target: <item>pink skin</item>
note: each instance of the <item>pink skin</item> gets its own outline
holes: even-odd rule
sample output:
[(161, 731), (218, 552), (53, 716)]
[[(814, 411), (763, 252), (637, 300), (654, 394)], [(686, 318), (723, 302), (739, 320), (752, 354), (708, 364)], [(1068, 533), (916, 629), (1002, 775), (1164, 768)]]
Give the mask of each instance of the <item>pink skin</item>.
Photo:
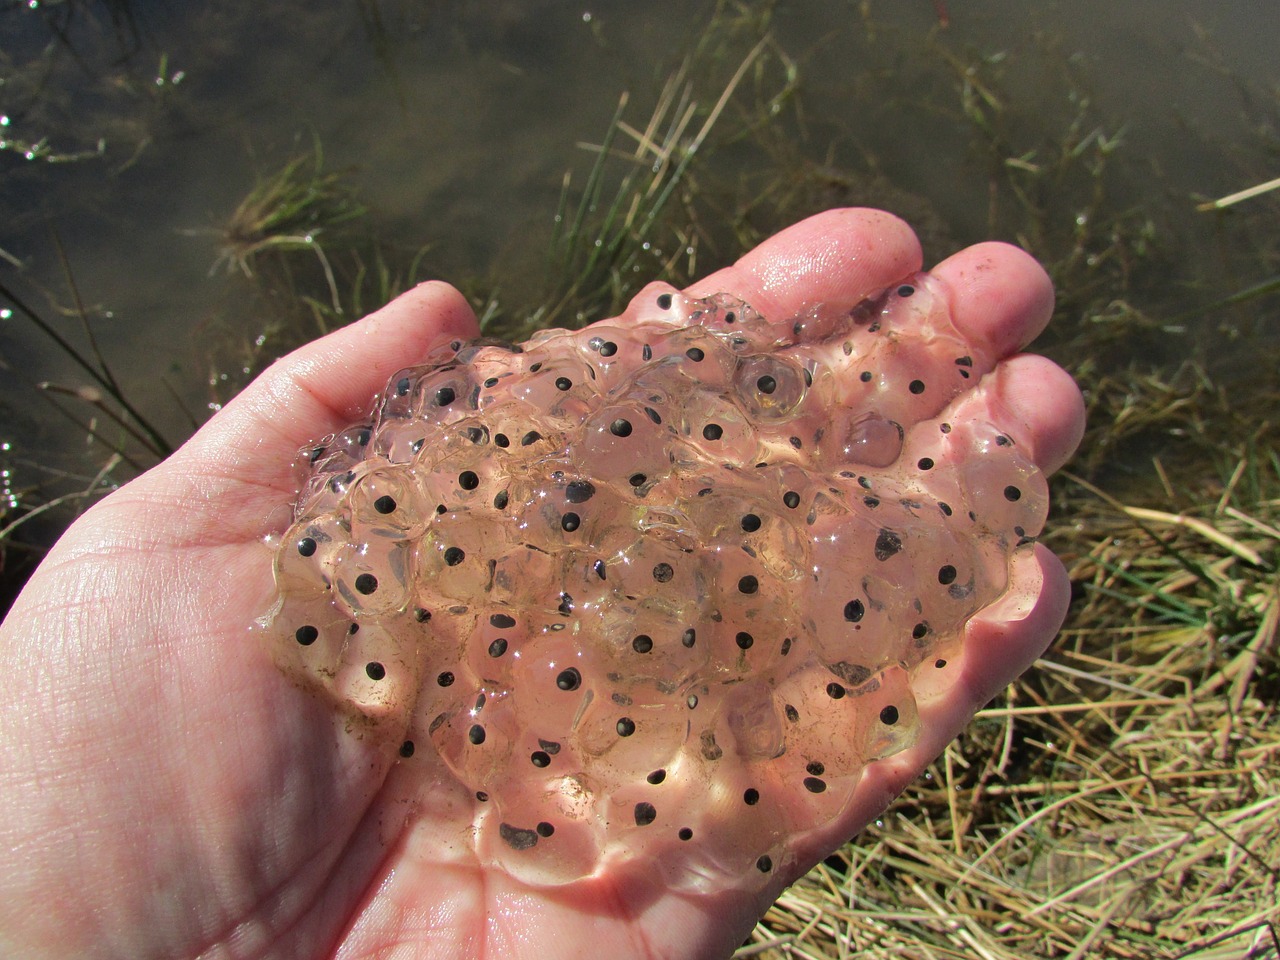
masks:
[[(391, 760), (343, 732), (330, 709), (291, 686), (247, 627), (269, 607), (273, 591), (266, 535), (283, 529), (294, 487), (289, 464), (296, 449), (359, 418), (390, 375), (442, 334), (475, 335), (475, 317), (455, 289), (429, 282), (364, 320), (305, 347), (273, 366), (166, 462), (125, 487), (84, 515), (52, 550), (0, 628), (0, 774), (0, 955), (30, 957), (505, 957), (726, 957), (791, 876), (778, 876), (763, 894), (675, 895), (640, 879), (608, 876), (559, 891), (537, 891), (432, 845), (430, 823), (409, 819), (383, 785)], [(958, 327), (1006, 359), (958, 404), (960, 413), (992, 421), (1051, 471), (1068, 459), (1083, 431), (1082, 399), (1068, 375), (1042, 358), (1017, 354), (1048, 322), (1053, 294), (1042, 270), (1016, 248), (985, 243), (956, 254), (933, 271), (951, 290)], [(1016, 571), (1010, 593), (969, 625), (957, 681), (922, 704), (923, 740), (906, 752), (870, 765), (847, 814), (797, 847), (798, 869), (806, 868), (877, 815), (989, 699), (1041, 653), (1065, 616), (1069, 584), (1059, 561), (1043, 548)], [(919, 244), (905, 223), (880, 212), (838, 209), (801, 222), (691, 289), (697, 295), (729, 291), (771, 317), (786, 317), (811, 302), (851, 303), (920, 268)]]

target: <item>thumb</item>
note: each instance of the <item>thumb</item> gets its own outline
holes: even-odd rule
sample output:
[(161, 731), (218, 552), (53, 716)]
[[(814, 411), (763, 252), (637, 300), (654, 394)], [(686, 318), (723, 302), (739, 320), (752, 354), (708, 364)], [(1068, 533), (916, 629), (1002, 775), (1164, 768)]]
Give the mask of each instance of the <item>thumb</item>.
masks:
[(303, 445), (336, 432), (366, 417), (393, 372), (421, 361), (433, 343), (449, 337), (473, 338), (479, 334), (477, 320), (465, 298), (453, 286), (434, 281), (420, 284), (371, 315), (301, 347), (277, 361), (220, 411), (168, 460), (141, 480), (162, 485), (168, 498), (180, 498), (198, 514), (200, 504), (215, 512), (229, 539), (260, 535), (279, 518), (268, 518), (271, 506), (286, 502), (297, 493), (291, 462)]

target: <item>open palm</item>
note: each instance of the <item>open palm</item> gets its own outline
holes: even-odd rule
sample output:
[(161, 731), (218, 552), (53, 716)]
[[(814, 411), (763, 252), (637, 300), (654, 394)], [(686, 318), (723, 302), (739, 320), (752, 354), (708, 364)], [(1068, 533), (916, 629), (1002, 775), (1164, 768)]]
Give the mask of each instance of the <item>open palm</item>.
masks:
[[(104, 500), (73, 525), (35, 574), (0, 629), (0, 956), (20, 957), (540, 957), (726, 957), (789, 877), (779, 875), (764, 893), (672, 894), (640, 868), (548, 891), (529, 887), (441, 844), (428, 814), (396, 798), (388, 753), (347, 735), (333, 710), (291, 685), (250, 627), (273, 603), (270, 537), (287, 527), (296, 480), (289, 464), (299, 447), (361, 418), (390, 374), (419, 357), (441, 335), (475, 336), (475, 319), (460, 294), (443, 284), (424, 284), (377, 313), (296, 352), (273, 366), (166, 462)], [(1006, 360), (958, 404), (1015, 437), (1046, 471), (1060, 466), (1079, 440), (1083, 417), (1075, 385), (1047, 360), (1016, 354), (1047, 322), (1053, 296), (1042, 270), (1014, 248), (990, 244), (964, 250), (933, 271), (951, 292), (956, 325)], [(796, 848), (796, 866), (806, 868), (873, 818), (993, 694), (1039, 655), (1064, 616), (1068, 585), (1060, 565), (1041, 547), (1034, 560), (1019, 566), (1006, 597), (970, 624), (956, 682), (921, 708), (922, 739), (913, 749), (870, 765), (846, 814)], [(769, 316), (787, 316), (814, 302), (851, 304), (919, 268), (920, 248), (908, 227), (884, 213), (842, 209), (804, 221), (693, 288), (695, 295), (729, 291)]]

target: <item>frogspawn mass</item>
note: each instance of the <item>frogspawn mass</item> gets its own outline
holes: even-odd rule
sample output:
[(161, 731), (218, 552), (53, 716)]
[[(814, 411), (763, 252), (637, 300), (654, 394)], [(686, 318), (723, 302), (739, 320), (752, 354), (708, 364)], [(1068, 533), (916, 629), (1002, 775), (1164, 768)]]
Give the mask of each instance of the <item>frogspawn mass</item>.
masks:
[(575, 331), (548, 330), (521, 344), (452, 340), (392, 378), (372, 419), (303, 451), (306, 478), (273, 568), (281, 599), (263, 624), (283, 670), (348, 714), (350, 735), (383, 737), (436, 811), (453, 818), (480, 860), (537, 885), (567, 883), (619, 862), (648, 857), (674, 886), (763, 884), (784, 862), (787, 838), (823, 825), (845, 808), (866, 764), (909, 747), (919, 730), (915, 696), (957, 655), (965, 622), (1004, 593), (1012, 559), (1041, 530), (1047, 507), (1046, 479), (1008, 437), (989, 424), (946, 414), (994, 363), (952, 325), (945, 293), (921, 273), (848, 310), (819, 306), (779, 323), (724, 295), (695, 299), (650, 286), (620, 318)]

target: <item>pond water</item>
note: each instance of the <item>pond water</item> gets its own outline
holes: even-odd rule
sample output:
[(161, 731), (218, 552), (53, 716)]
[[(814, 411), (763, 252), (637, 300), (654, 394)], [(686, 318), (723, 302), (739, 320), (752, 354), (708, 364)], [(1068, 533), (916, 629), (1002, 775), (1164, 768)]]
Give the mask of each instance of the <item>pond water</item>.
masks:
[[(1272, 177), (1276, 132), (1275, 0), (1166, 0), (943, 3), (918, 0), (757, 4), (719, 10), (708, 2), (339, 0), (261, 4), (151, 0), (32, 0), (0, 11), (0, 279), (75, 343), (83, 345), (57, 248), (62, 247), (106, 361), (126, 394), (175, 443), (219, 403), (246, 368), (227, 361), (226, 338), (249, 338), (269, 325), (272, 299), (222, 262), (222, 226), (253, 186), (295, 157), (322, 150), (324, 171), (347, 171), (379, 240), (404, 253), (425, 248), (417, 273), (465, 283), (483, 299), (500, 292), (512, 311), (531, 308), (545, 285), (546, 256), (566, 172), (572, 171), (570, 195), (585, 182), (599, 144), (625, 91), (627, 123), (643, 129), (673, 71), (703, 42), (688, 68), (687, 87), (705, 112), (766, 30), (772, 39), (729, 101), (734, 142), (708, 141), (698, 271), (730, 258), (735, 236), (775, 229), (791, 211), (824, 201), (880, 203), (921, 221), (931, 259), (988, 235), (1024, 241), (1022, 216), (978, 142), (996, 143), (1031, 169), (1053, 168), (1052, 144), (1081, 142), (1081, 156), (1108, 159), (1107, 197), (1089, 216), (1108, 216), (1131, 235), (1151, 224), (1169, 283), (1192, 306), (1232, 292), (1201, 287), (1205, 258), (1241, 288), (1267, 278), (1259, 263), (1236, 260), (1249, 241), (1193, 205)], [(0, 438), (8, 493), (35, 502), (55, 486), (55, 470), (90, 478), (105, 455), (34, 387), (45, 380), (76, 389), (88, 378), (19, 312), (11, 309), (0, 322)], [(1066, 240), (1092, 191), (1088, 174), (1075, 167), (1060, 183), (1035, 180), (1026, 198)], [(769, 199), (788, 166), (804, 167), (808, 193), (795, 205)], [(1094, 301), (1122, 274), (1099, 268)], [(84, 421), (95, 411), (67, 400), (63, 406)], [(987, 120), (964, 115), (965, 90)], [(1166, 359), (1203, 344), (1177, 341)], [(753, 110), (773, 125), (751, 129)], [(787, 88), (774, 113), (767, 100)], [(1109, 136), (1122, 146), (1104, 157)]]

